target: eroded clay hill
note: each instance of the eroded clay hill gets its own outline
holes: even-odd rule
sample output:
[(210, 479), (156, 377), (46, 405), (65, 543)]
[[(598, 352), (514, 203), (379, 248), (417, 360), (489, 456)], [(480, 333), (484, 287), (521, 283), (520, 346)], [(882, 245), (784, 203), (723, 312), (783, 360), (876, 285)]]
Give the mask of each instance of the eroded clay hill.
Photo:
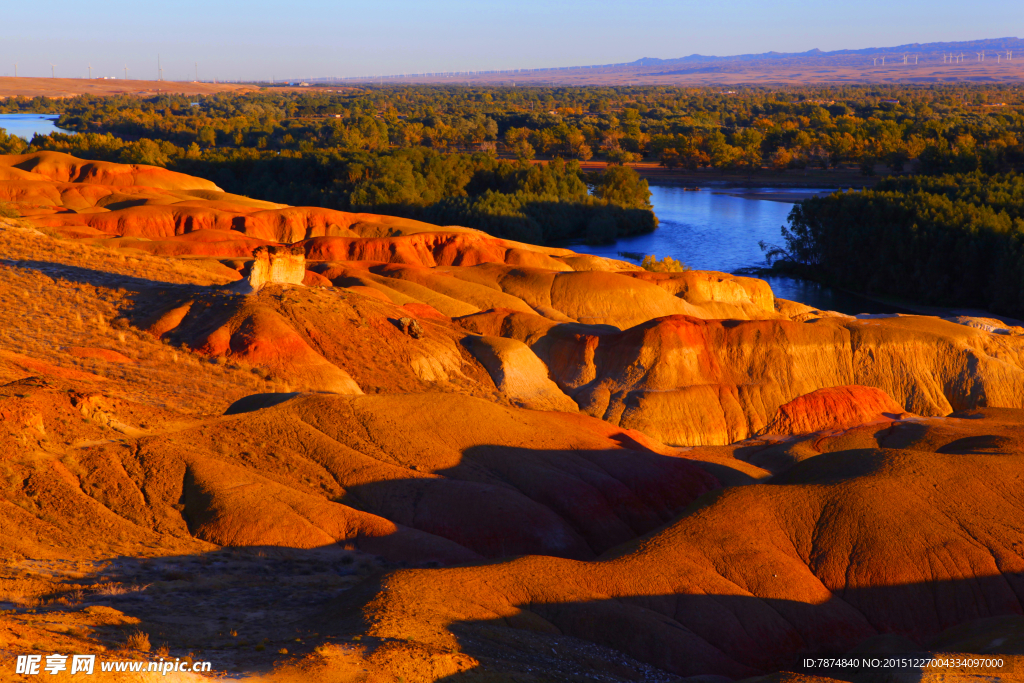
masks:
[[(40, 230), (129, 253), (217, 258), (239, 272), (256, 247), (289, 244), (305, 253), (309, 294), (226, 299), (210, 289), (182, 295), (160, 307), (140, 307), (154, 334), (178, 340), (211, 356), (233, 357), (260, 364), (303, 389), (357, 393), (382, 382), (376, 369), (387, 364), (390, 388), (437, 388), (452, 383), (477, 396), (496, 388), (517, 405), (583, 412), (675, 445), (726, 444), (762, 432), (782, 404), (821, 388), (855, 384), (879, 388), (909, 412), (934, 416), (976, 406), (1024, 407), (1023, 337), (921, 316), (858, 320), (775, 300), (764, 282), (712, 272), (648, 273), (627, 263), (504, 241), (465, 228), (442, 228), (396, 218), (274, 205), (221, 193), (209, 182), (154, 168), (87, 162), (51, 152), (0, 159), (8, 179), (0, 193)], [(415, 341), (399, 334), (396, 320), (414, 318), (426, 333)], [(478, 382), (481, 367), (492, 381)]]
[[(998, 320), (909, 316), (858, 319), (775, 299), (764, 281), (710, 272), (650, 273), (623, 262), (497, 239), (477, 231), (382, 216), (282, 206), (222, 193), (213, 183), (151, 167), (108, 164), (44, 153), (0, 158), (0, 197), (22, 217), (0, 223), (0, 602), (1, 660), (47, 648), (130, 660), (133, 648), (166, 646), (170, 655), (214, 660), (221, 672), (276, 681), (673, 680), (693, 675), (813, 681), (790, 671), (808, 654), (909, 651), (999, 653), (1023, 667), (1024, 530), (1024, 336)], [(908, 681), (943, 673), (913, 670)]]
[[(714, 673), (736, 679), (794, 665), (807, 653), (846, 652), (884, 633), (905, 652), (925, 648), (944, 630), (973, 621), (981, 631), (989, 619), (1011, 615), (1020, 623), (1024, 602), (1024, 447), (1021, 411), (982, 410), (959, 413), (950, 418), (858, 428), (776, 446), (738, 444), (732, 455), (756, 462), (787, 457), (793, 462), (765, 484), (732, 488), (704, 498), (663, 530), (610, 551), (592, 564), (545, 557), (529, 557), (494, 565), (396, 573), (388, 578), (387, 589), (366, 610), (372, 633), (385, 637), (410, 634), (445, 652), (493, 631), (527, 630), (536, 644), (570, 636), (617, 648), (640, 660), (684, 676)], [(1008, 641), (985, 643), (996, 651)]]

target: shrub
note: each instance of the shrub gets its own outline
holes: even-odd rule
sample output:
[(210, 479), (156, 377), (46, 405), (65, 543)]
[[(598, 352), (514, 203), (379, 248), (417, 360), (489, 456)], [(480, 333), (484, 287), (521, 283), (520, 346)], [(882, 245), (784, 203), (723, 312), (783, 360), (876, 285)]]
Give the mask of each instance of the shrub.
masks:
[(125, 639), (125, 648), (146, 652), (150, 651), (151, 646), (148, 634), (140, 630), (137, 630), (128, 634)]
[(648, 271), (655, 272), (685, 272), (691, 270), (688, 266), (670, 256), (666, 256), (660, 261), (653, 255), (648, 255), (641, 261), (641, 267)]

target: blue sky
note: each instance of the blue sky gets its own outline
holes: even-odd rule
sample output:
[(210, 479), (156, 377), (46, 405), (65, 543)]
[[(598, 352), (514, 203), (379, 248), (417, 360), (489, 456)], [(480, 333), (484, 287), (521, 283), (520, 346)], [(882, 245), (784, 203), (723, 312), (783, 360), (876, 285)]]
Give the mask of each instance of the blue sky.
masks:
[(167, 80), (193, 79), (197, 61), (200, 79), (256, 79), (546, 67), (628, 62), (644, 56), (668, 58), (697, 53), (722, 55), (770, 51), (826, 50), (1024, 35), (1024, 6), (1017, 0), (973, 0), (969, 3), (946, 0), (864, 0), (842, 3), (783, 0), (692, 1), (524, 0), (500, 3), (486, 0), (363, 0), (295, 0), (291, 1), (181, 0), (157, 3), (150, 0), (104, 0), (99, 3), (15, 0), (5, 4), (0, 32), (0, 75), (13, 75), (15, 61), (21, 76), (49, 76), (51, 62), (60, 77), (86, 77), (91, 62), (94, 76), (123, 76), (125, 64), (133, 78), (155, 78), (159, 53)]

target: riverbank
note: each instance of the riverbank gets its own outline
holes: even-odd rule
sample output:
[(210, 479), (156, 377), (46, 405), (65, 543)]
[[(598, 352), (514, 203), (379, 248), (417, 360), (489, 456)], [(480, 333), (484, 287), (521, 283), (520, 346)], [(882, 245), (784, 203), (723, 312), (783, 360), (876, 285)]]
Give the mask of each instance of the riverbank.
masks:
[[(1024, 327), (1024, 321), (980, 308), (953, 306), (930, 306), (891, 296), (869, 294), (827, 284), (815, 280), (773, 270), (769, 268), (740, 268), (730, 274), (759, 278), (769, 282), (778, 298), (789, 299), (784, 293), (775, 292), (776, 286), (772, 283), (783, 283), (781, 290), (795, 291), (799, 289), (820, 289), (829, 296), (842, 299), (844, 305), (828, 309), (849, 312), (850, 302), (857, 301), (871, 302), (874, 306), (861, 312), (871, 314), (894, 314), (932, 316), (943, 318), (959, 317), (992, 318), (1002, 321), (1008, 325)], [(804, 296), (792, 300), (802, 301), (810, 297)], [(826, 310), (822, 305), (814, 306)]]
[[(860, 188), (872, 187), (880, 180), (880, 176), (864, 176), (859, 168), (817, 169), (790, 169), (783, 171), (763, 169), (750, 173), (722, 171), (714, 168), (693, 170), (679, 168), (671, 169), (661, 166), (654, 161), (626, 164), (650, 183), (673, 185), (737, 188), (790, 187), (832, 189)], [(582, 170), (589, 172), (602, 171), (609, 166), (608, 162), (594, 160), (580, 163)]]

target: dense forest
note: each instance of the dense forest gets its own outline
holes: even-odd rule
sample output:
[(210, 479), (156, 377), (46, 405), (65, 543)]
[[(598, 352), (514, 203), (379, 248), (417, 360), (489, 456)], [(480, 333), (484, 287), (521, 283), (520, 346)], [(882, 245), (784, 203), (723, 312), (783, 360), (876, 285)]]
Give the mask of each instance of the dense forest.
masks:
[(1024, 316), (1024, 176), (1017, 173), (989, 175), (978, 173), (884, 178), (873, 190), (843, 192), (810, 199), (795, 206), (783, 231), (785, 246), (770, 251), (770, 255), (803, 274), (854, 290), (890, 295), (930, 304), (980, 307), (1019, 317)]
[[(782, 254), (809, 274), (849, 287), (934, 302), (985, 305), (1019, 313), (1024, 258), (1019, 243), (1022, 197), (1017, 172), (1024, 167), (1024, 92), (1018, 86), (942, 84), (735, 89), (647, 87), (476, 87), (398, 86), (302, 90), (266, 88), (245, 94), (200, 97), (160, 96), (77, 97), (64, 100), (12, 98), (0, 103), (0, 112), (26, 111), (61, 114), (59, 125), (79, 133), (37, 136), (29, 143), (0, 134), (0, 152), (54, 149), (92, 158), (159, 165), (212, 179), (228, 191), (281, 202), (404, 215), (438, 223), (467, 225), (515, 239), (545, 243), (584, 238), (597, 243), (656, 228), (646, 183), (627, 164), (644, 159), (667, 166), (746, 174), (795, 172), (808, 167), (891, 174), (873, 190), (810, 200), (794, 210)], [(595, 158), (611, 164), (602, 173), (584, 173), (579, 163)]]
[(870, 173), (882, 164), (901, 173), (912, 159), (925, 172), (1004, 171), (1024, 165), (1021, 135), (1024, 131), (1024, 94), (1018, 86), (948, 84), (921, 86), (845, 86), (772, 89), (753, 87), (724, 92), (708, 88), (630, 87), (477, 87), (413, 86), (319, 89), (304, 92), (267, 88), (252, 93), (190, 98), (177, 96), (82, 98), (63, 100), (12, 98), (0, 104), (0, 112), (24, 111), (62, 113), (60, 126), (79, 132), (112, 133), (127, 140), (153, 139), (199, 153), (210, 148), (307, 151), (337, 149), (377, 152), (395, 148), (425, 147), (441, 152), (481, 152), (516, 158), (602, 159), (616, 164), (655, 159), (664, 165), (741, 171), (855, 165)]

